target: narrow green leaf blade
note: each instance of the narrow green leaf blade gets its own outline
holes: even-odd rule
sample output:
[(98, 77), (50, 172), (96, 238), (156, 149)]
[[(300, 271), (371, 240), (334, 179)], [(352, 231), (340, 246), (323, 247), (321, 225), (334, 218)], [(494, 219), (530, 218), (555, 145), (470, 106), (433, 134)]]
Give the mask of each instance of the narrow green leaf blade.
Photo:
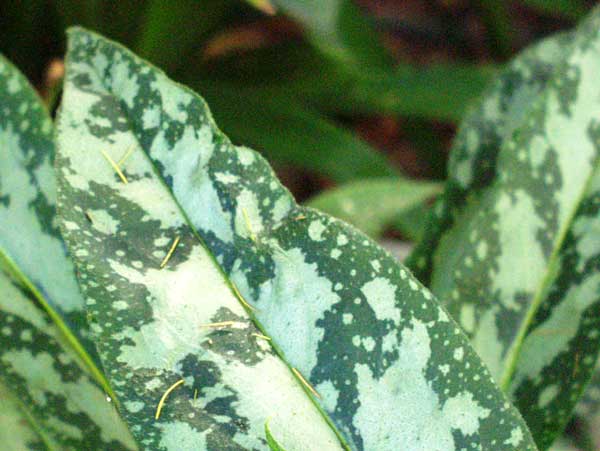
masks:
[(584, 4), (584, 2), (580, 0), (525, 0), (524, 4), (543, 12), (554, 15), (562, 16), (572, 20), (578, 20), (583, 18), (588, 10)]
[(340, 68), (326, 67), (319, 71), (300, 76), (284, 85), (289, 89), (311, 102), (322, 110), (334, 113), (351, 115), (362, 114), (390, 114), (396, 116), (402, 115), (457, 122), (461, 120), (467, 108), (481, 93), (487, 84), (496, 73), (496, 67), (454, 64), (434, 64), (424, 67), (418, 67), (406, 64), (401, 64), (393, 69)]
[(270, 430), (268, 421), (265, 424), (265, 433), (267, 440), (267, 442), (271, 451), (286, 451), (276, 440), (273, 436)]
[(19, 401), (20, 406), (26, 413), (26, 418), (42, 438), (49, 451), (79, 451), (83, 450), (124, 451), (137, 449), (125, 425), (119, 417), (112, 403), (107, 401), (107, 396), (100, 386), (89, 376), (87, 369), (65, 340), (61, 330), (57, 327), (47, 313), (28, 292), (0, 270), (0, 381)]
[[(86, 224), (74, 205), (95, 205), (109, 213), (114, 228), (99, 241), (82, 242), (82, 232), (66, 233), (82, 274), (91, 281), (107, 279), (116, 288), (112, 292), (103, 284), (83, 283), (99, 340), (102, 358), (122, 395), (128, 419), (152, 433), (144, 438), (162, 449), (176, 449), (164, 441), (174, 433), (156, 434), (169, 423), (181, 425), (177, 431), (204, 450), (204, 437), (214, 434), (228, 444), (235, 428), (210, 429), (211, 411), (195, 410), (191, 391), (194, 381), (185, 359), (219, 361), (202, 344), (206, 338), (201, 321), (222, 319), (213, 310), (227, 302), (224, 313), (248, 325), (242, 330), (253, 330), (223, 281), (232, 284), (233, 291), (256, 307), (250, 313), (262, 332), (268, 334), (279, 358), (269, 365), (273, 373), (284, 362), (298, 371), (321, 396), (313, 399), (327, 416), (297, 422), (296, 427), (321, 430), (329, 419), (351, 450), (411, 449), (460, 449), (474, 444), (484, 450), (532, 450), (536, 449), (520, 416), (497, 388), (460, 330), (433, 298), (395, 259), (353, 228), (311, 209), (297, 206), (260, 155), (244, 147), (234, 147), (216, 127), (204, 102), (194, 93), (168, 80), (165, 75), (114, 43), (80, 29), (71, 30), (66, 87), (59, 132), (62, 220)], [(154, 423), (148, 419), (153, 410), (145, 399), (156, 398), (177, 379), (183, 377), (189, 389), (175, 392), (168, 416)], [(100, 153), (104, 149), (114, 160), (134, 142), (140, 149), (124, 168), (130, 183), (123, 184)], [(235, 411), (250, 423), (245, 440), (261, 440), (266, 411), (243, 414), (245, 402), (239, 402)], [(160, 260), (173, 236), (181, 236), (181, 249), (172, 257), (170, 270), (160, 272)], [(265, 370), (259, 377), (243, 379), (246, 393), (270, 374)], [(294, 388), (285, 380), (268, 388), (273, 393)], [(241, 351), (250, 345), (247, 336), (233, 339)], [(147, 379), (155, 380), (147, 394), (138, 393)], [(237, 394), (242, 380), (226, 380)], [(271, 393), (268, 404), (282, 416), (288, 412), (274, 406)], [(187, 228), (191, 223), (207, 248)], [(297, 404), (288, 403), (287, 409), (304, 407), (300, 397)], [(169, 284), (161, 280), (172, 277), (186, 280)], [(135, 399), (141, 403), (133, 409), (126, 403)], [(210, 288), (219, 292), (208, 291), (210, 301), (200, 298)], [(277, 427), (289, 435), (300, 432)], [(152, 356), (139, 350), (153, 348)], [(292, 448), (282, 436), (282, 445)]]
[(310, 41), (327, 56), (339, 64), (358, 66), (363, 65), (370, 67), (391, 67), (392, 61), (370, 22), (353, 1), (349, 0), (273, 0), (272, 4), (283, 11), (305, 27)]
[[(432, 291), (446, 301), (451, 314), (460, 321), (497, 381), (512, 397), (527, 421), (539, 447), (545, 450), (563, 429), (592, 370), (599, 349), (600, 309), (598, 269), (598, 201), (600, 181), (599, 163), (598, 94), (595, 78), (600, 66), (600, 11), (595, 11), (569, 39), (569, 44), (552, 47), (563, 55), (556, 60), (549, 59), (549, 76), (544, 87), (535, 81), (532, 86), (543, 88), (528, 107), (514, 101), (508, 102), (508, 110), (520, 106), (521, 115), (511, 115), (496, 143), (487, 148), (472, 130), (471, 155), (462, 148), (453, 159), (453, 178), (445, 199), (455, 203), (442, 213), (448, 220), (441, 228), (439, 243), (433, 255)], [(488, 165), (472, 171), (474, 165)], [(523, 95), (521, 101), (532, 97)]]
[(381, 153), (349, 131), (345, 130), (316, 111), (302, 104), (283, 90), (265, 92), (226, 84), (227, 83), (199, 83), (202, 91), (214, 109), (215, 117), (231, 139), (250, 145), (259, 150), (269, 161), (283, 165), (291, 165), (309, 170), (314, 173), (329, 177), (338, 182), (370, 177), (393, 176), (399, 174)]
[(142, 15), (143, 19), (136, 46), (137, 52), (143, 57), (164, 68), (170, 73), (183, 64), (188, 63), (184, 58), (207, 37), (208, 33), (215, 30), (221, 24), (224, 14), (231, 6), (232, 2), (225, 0), (205, 0), (201, 2), (194, 0), (182, 0), (175, 2), (167, 2), (160, 0), (145, 1), (145, 9)]
[(401, 178), (378, 178), (380, 179), (363, 180), (352, 182), (324, 192), (308, 201), (307, 205), (350, 223), (366, 234), (374, 238), (379, 238), (387, 226), (392, 225), (399, 216), (421, 205), (441, 191), (441, 187), (438, 183), (424, 182)]

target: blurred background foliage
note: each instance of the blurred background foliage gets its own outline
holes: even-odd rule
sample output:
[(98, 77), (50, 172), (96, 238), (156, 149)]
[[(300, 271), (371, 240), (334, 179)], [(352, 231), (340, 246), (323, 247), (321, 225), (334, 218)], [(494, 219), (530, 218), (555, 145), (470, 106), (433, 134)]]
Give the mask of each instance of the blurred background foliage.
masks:
[(59, 101), (66, 28), (77, 23), (121, 42), (166, 71), (169, 76), (194, 88), (207, 100), (219, 125), (236, 144), (245, 144), (263, 153), (298, 199), (354, 223), (375, 238), (418, 239), (430, 200), (440, 191), (445, 172), (447, 154), (456, 126), (471, 101), (476, 98), (500, 66), (526, 45), (558, 30), (572, 27), (595, 3), (583, 0), (193, 0), (122, 0), (118, 2), (103, 0), (26, 0), (0, 2), (0, 51), (23, 70), (53, 110)]

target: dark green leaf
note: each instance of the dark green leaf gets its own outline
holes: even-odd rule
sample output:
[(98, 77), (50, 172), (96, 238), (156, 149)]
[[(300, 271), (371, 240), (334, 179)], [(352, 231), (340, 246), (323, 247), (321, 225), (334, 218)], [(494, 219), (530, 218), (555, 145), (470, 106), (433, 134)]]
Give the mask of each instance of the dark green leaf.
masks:
[(327, 56), (340, 65), (375, 67), (391, 67), (392, 61), (382, 44), (372, 25), (352, 0), (273, 0), (272, 3), (276, 8), (281, 10), (305, 27), (309, 40)]
[(398, 175), (398, 171), (394, 169), (382, 154), (350, 132), (336, 125), (315, 111), (306, 107), (282, 91), (274, 92), (265, 92), (220, 84), (201, 83), (200, 87), (207, 100), (212, 106), (216, 118), (223, 129), (233, 140), (254, 146), (270, 161), (280, 164), (287, 164), (306, 169), (331, 178), (335, 181), (342, 182), (360, 178)]
[(588, 9), (582, 0), (525, 0), (524, 3), (529, 6), (543, 12), (550, 14), (564, 17), (575, 21), (584, 17)]
[(185, 59), (195, 47), (199, 47), (203, 40), (221, 24), (224, 14), (232, 3), (227, 0), (205, 0), (201, 2), (194, 0), (180, 0), (176, 2), (168, 2), (161, 0), (150, 0), (146, 2), (140, 34), (137, 41), (136, 48), (140, 55), (154, 63), (162, 66), (170, 72), (174, 71), (178, 67), (188, 63)]

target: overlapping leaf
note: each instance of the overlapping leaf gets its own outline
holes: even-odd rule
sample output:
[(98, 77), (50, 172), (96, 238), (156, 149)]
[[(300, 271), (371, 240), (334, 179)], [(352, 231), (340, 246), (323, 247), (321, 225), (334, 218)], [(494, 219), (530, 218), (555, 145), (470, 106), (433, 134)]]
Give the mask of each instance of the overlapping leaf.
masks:
[(477, 202), (480, 196), (479, 192), (489, 186), (497, 177), (496, 162), (501, 145), (515, 130), (527, 115), (529, 107), (545, 88), (556, 66), (565, 56), (564, 47), (570, 39), (570, 35), (560, 35), (546, 40), (527, 49), (514, 60), (483, 93), (479, 102), (473, 106), (466, 116), (456, 136), (449, 159), (448, 177), (444, 195), (437, 201), (433, 218), (429, 221), (427, 233), (406, 263), (423, 283), (429, 285), (433, 266), (432, 259), (440, 240), (448, 231), (465, 208), (468, 198), (471, 203)]
[(112, 404), (101, 387), (92, 379), (84, 365), (65, 340), (62, 332), (27, 290), (11, 279), (4, 273), (0, 271), (0, 378), (18, 401), (26, 419), (40, 435), (49, 451), (78, 451), (82, 450), (117, 451), (135, 450), (136, 446)]
[[(446, 301), (451, 313), (459, 320), (500, 385), (510, 393), (528, 423), (540, 448), (545, 449), (563, 428), (593, 368), (599, 345), (600, 315), (600, 250), (598, 237), (600, 198), (598, 164), (600, 128), (597, 116), (600, 106), (596, 75), (600, 67), (600, 12), (596, 10), (574, 35), (555, 38), (526, 53), (493, 88), (497, 95), (484, 102), (478, 112), (483, 121), (469, 122), (463, 129), (452, 159), (452, 179), (438, 212), (440, 219), (427, 244), (435, 250), (432, 260), (424, 253), (414, 254), (412, 261), (425, 281), (431, 270), (431, 289)], [(489, 125), (500, 131), (490, 133)]]
[(3, 388), (2, 396), (7, 398), (1, 409), (8, 421), (19, 421), (20, 430), (11, 431), (22, 435), (23, 443), (17, 445), (16, 438), (2, 440), (2, 446), (13, 443), (8, 449), (16, 449), (32, 441), (31, 449), (64, 450), (96, 449), (101, 450), (131, 450), (136, 448), (125, 426), (121, 421), (96, 380), (103, 381), (99, 371), (75, 336), (63, 321), (57, 310), (77, 325), (81, 336), (87, 331), (83, 310), (83, 299), (77, 286), (73, 265), (69, 260), (55, 221), (55, 181), (52, 170), (53, 149), (52, 138), (52, 124), (32, 89), (14, 67), (0, 58), (0, 97), (2, 101), (0, 113), (0, 186), (2, 197), (0, 212), (0, 384)]
[(48, 449), (43, 442), (41, 438), (29, 422), (23, 411), (19, 405), (19, 401), (14, 398), (9, 389), (0, 382), (0, 441), (3, 447), (12, 451), (45, 451)]
[(47, 303), (49, 312), (57, 311), (61, 316), (55, 315), (55, 319), (60, 325), (64, 318), (71, 328), (63, 327), (64, 332), (70, 335), (72, 329), (84, 345), (85, 351), (73, 336), (72, 344), (82, 353), (91, 368), (96, 368), (92, 360), (97, 357), (94, 345), (87, 339), (89, 331), (84, 314), (84, 302), (76, 281), (73, 264), (70, 260), (55, 220), (56, 208), (56, 185), (53, 169), (54, 148), (52, 122), (43, 105), (25, 78), (6, 60), (0, 56), (0, 259), (11, 266), (13, 271), (18, 272), (22, 282), (38, 296), (40, 302)]
[(374, 238), (380, 237), (386, 227), (391, 225), (401, 214), (407, 213), (423, 204), (440, 191), (440, 185), (435, 183), (415, 181), (403, 178), (379, 178), (377, 179), (363, 180), (346, 184), (318, 195), (310, 200), (307, 205), (322, 211), (356, 226), (360, 230)]
[(326, 55), (340, 64), (357, 66), (364, 65), (377, 68), (386, 67), (391, 67), (392, 63), (391, 57), (381, 43), (372, 25), (352, 0), (272, 0), (273, 6), (280, 9), (304, 26), (310, 40)]
[[(535, 449), (524, 423), (494, 384), (462, 333), (426, 289), (385, 252), (353, 228), (313, 210), (297, 206), (261, 157), (249, 149), (233, 146), (216, 127), (203, 100), (119, 46), (82, 29), (71, 30), (64, 100), (59, 125), (59, 210), (67, 242), (75, 257), (101, 354), (134, 433), (145, 446), (160, 450), (190, 449), (267, 449), (263, 428), (267, 419), (285, 449), (341, 449), (333, 431), (354, 450), (421, 449), (457, 450), (468, 447), (497, 451)], [(157, 422), (152, 419), (156, 399), (181, 378), (185, 383), (172, 392)], [(319, 397), (302, 393), (301, 375), (314, 387)], [(270, 338), (269, 343), (257, 342), (255, 325)], [(180, 239), (170, 259), (162, 264), (175, 239)], [(95, 222), (85, 218), (87, 208), (97, 212)], [(132, 145), (135, 149), (126, 161), (116, 164)], [(254, 305), (246, 312), (237, 301)], [(295, 368), (295, 381), (286, 366)]]
[(599, 359), (592, 377), (588, 385), (582, 398), (576, 408), (576, 413), (587, 428), (587, 432), (589, 439), (596, 448), (600, 449), (600, 359)]

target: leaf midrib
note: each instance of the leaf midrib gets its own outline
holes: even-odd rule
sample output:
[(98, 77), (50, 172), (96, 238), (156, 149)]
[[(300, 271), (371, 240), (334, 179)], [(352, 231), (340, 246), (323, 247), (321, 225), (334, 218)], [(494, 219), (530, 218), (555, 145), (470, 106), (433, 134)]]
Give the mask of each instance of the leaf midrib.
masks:
[(600, 156), (596, 156), (589, 175), (578, 196), (567, 219), (564, 223), (559, 232), (545, 269), (544, 275), (534, 294), (530, 307), (520, 326), (519, 331), (508, 351), (504, 366), (505, 370), (499, 382), (499, 386), (504, 392), (508, 392), (516, 370), (518, 361), (525, 336), (545, 297), (544, 297), (554, 280), (552, 268), (558, 263), (560, 253), (567, 235), (570, 229), (582, 202), (585, 198), (588, 192), (594, 178), (600, 169)]
[[(118, 95), (114, 94), (105, 84), (103, 75), (97, 71), (96, 66), (86, 61), (82, 62), (91, 68), (102, 83), (102, 86), (107, 93), (117, 100), (120, 108), (127, 120), (129, 128), (144, 156), (150, 164), (158, 180), (165, 188), (193, 234), (207, 253), (230, 290), (256, 327), (264, 334), (268, 336), (268, 332), (261, 323), (247, 306), (247, 302), (242, 298), (240, 292), (221, 266), (212, 252), (194, 226), (187, 213), (176, 198), (171, 189), (165, 181), (145, 148), (141, 143), (132, 123), (128, 108), (123, 108), (123, 104)], [(89, 34), (95, 37), (109, 42), (134, 59), (142, 62), (159, 74), (163, 75), (171, 83), (201, 101), (204, 105), (207, 113), (206, 118), (215, 135), (235, 148), (227, 136), (218, 128), (206, 103), (201, 96), (189, 88), (167, 77), (163, 71), (141, 57), (137, 56), (117, 42), (100, 36), (95, 33), (80, 27), (71, 27), (68, 33), (81, 32)], [(304, 384), (295, 373), (285, 357), (284, 353), (274, 339), (270, 339), (270, 343), (276, 354), (286, 367), (296, 382), (301, 388), (335, 434), (343, 448), (348, 451), (352, 450), (329, 416), (310, 393)], [(70, 58), (68, 52), (64, 67), (69, 67)]]

